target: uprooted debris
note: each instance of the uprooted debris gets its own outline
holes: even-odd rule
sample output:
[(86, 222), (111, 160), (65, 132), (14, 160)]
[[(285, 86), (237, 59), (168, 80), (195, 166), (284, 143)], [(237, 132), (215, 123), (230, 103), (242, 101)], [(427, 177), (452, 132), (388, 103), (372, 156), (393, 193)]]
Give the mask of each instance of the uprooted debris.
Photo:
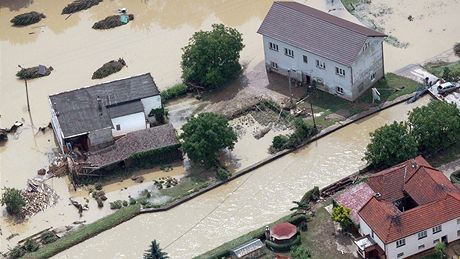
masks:
[(109, 16), (102, 20), (95, 23), (92, 28), (101, 30), (104, 29), (109, 29), (124, 25), (128, 23), (129, 21), (134, 20), (134, 15), (132, 14), (128, 14), (130, 15), (115, 15)]
[(89, 209), (85, 206), (84, 206), (77, 201), (76, 201), (71, 198), (69, 198), (70, 201), (73, 206), (77, 208), (80, 216), (81, 217), (84, 210), (88, 210)]
[(126, 66), (126, 62), (121, 58), (117, 59), (119, 60), (113, 60), (106, 63), (101, 67), (94, 72), (92, 76), (92, 79), (100, 79), (108, 76), (119, 71), (125, 66)]
[(62, 10), (62, 14), (69, 14), (77, 12), (83, 10), (88, 9), (93, 6), (98, 4), (103, 1), (101, 0), (76, 0), (69, 4)]
[(40, 179), (29, 179), (27, 183), (27, 189), (21, 193), (27, 203), (23, 209), (24, 216), (29, 217), (37, 213), (46, 209), (47, 208), (56, 204), (59, 197), (53, 189), (46, 184)]
[(157, 189), (160, 190), (164, 188), (169, 188), (177, 185), (178, 184), (178, 180), (177, 179), (170, 176), (166, 176), (168, 177), (160, 177), (159, 180), (154, 180), (154, 184)]
[(23, 68), (19, 71), (15, 75), (21, 79), (30, 79), (37, 78), (50, 75), (53, 70), (53, 67), (50, 66), (48, 67), (40, 65), (38, 66), (27, 68)]
[(8, 140), (8, 133), (16, 133), (19, 127), (23, 126), (23, 123), (21, 122), (16, 121), (9, 129), (7, 128), (3, 128), (5, 129), (0, 128), (0, 142)]
[(12, 19), (9, 21), (15, 26), (24, 26), (36, 23), (37, 23), (42, 19), (47, 17), (42, 13), (40, 13), (33, 11), (31, 12), (30, 12), (22, 14), (16, 16)]
[(0, 142), (8, 140), (7, 131), (4, 129), (0, 129)]
[(49, 170), (48, 173), (52, 174), (57, 177), (61, 177), (67, 175), (69, 172), (69, 164), (68, 159), (70, 158), (63, 156), (65, 157), (59, 157), (55, 159), (54, 160), (49, 166)]

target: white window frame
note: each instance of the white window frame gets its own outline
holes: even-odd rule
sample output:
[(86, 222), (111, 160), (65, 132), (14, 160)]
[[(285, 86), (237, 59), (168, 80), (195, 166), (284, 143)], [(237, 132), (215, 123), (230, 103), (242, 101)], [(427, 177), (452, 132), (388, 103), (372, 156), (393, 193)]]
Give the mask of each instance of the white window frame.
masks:
[(284, 53), (285, 55), (290, 57), (293, 58), (294, 56), (294, 51), (290, 49), (286, 48), (284, 48)]
[(344, 89), (341, 87), (337, 86), (336, 88), (336, 92), (341, 95), (345, 94), (344, 93)]
[(345, 77), (345, 69), (341, 69), (343, 68), (336, 67), (336, 74), (340, 76)]
[(321, 60), (316, 59), (316, 67), (320, 68), (321, 69), (326, 69), (326, 66), (324, 61), (319, 61)]
[(279, 47), (278, 44), (277, 44), (270, 42), (269, 43), (269, 48), (274, 51), (278, 52), (279, 51)]
[(275, 62), (271, 61), (271, 68), (277, 70), (278, 68), (278, 64)]
[(425, 230), (418, 233), (418, 238), (419, 240), (427, 237), (427, 231)]
[(434, 234), (438, 233), (442, 231), (442, 225), (439, 225), (432, 228), (432, 233)]
[(304, 55), (303, 56), (303, 61), (304, 63), (308, 63), (308, 56)]
[(405, 244), (405, 238), (401, 239), (400, 239), (396, 241), (396, 248), (398, 248), (404, 246), (405, 246), (406, 242)]

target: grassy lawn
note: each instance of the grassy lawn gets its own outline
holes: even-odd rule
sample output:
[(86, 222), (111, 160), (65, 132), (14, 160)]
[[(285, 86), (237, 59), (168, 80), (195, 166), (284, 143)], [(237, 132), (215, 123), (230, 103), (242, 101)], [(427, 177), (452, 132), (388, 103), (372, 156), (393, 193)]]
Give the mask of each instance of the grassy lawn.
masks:
[(24, 258), (47, 258), (52, 256), (79, 243), (91, 238), (104, 231), (112, 228), (134, 217), (139, 214), (140, 209), (140, 205), (138, 204), (122, 208), (113, 213), (90, 224), (81, 227), (75, 230), (70, 232), (63, 237), (52, 243), (45, 245), (35, 252), (31, 253), (25, 255)]
[(172, 201), (179, 199), (187, 195), (195, 192), (199, 190), (208, 186), (216, 180), (209, 180), (196, 177), (185, 177), (187, 178), (182, 178), (179, 183), (175, 186), (170, 188), (160, 190), (160, 194), (166, 195), (172, 197)]
[(438, 62), (434, 62), (425, 64), (424, 67), (431, 73), (438, 77), (442, 77), (444, 68), (447, 67), (451, 70), (451, 74), (455, 76), (460, 76), (460, 61), (453, 62), (449, 63), (449, 62), (440, 61)]

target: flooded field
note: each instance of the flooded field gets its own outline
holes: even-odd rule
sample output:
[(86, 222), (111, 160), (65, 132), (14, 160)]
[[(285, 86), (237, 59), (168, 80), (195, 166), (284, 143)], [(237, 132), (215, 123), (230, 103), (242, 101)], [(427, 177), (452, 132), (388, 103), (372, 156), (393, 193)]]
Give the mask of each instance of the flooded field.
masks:
[(178, 207), (166, 212), (141, 215), (78, 245), (54, 257), (57, 258), (83, 258), (87, 257), (122, 258), (140, 258), (151, 241), (156, 239), (172, 258), (190, 258), (254, 229), (288, 214), (293, 200), (297, 200), (308, 190), (316, 185), (321, 187), (357, 171), (365, 162), (361, 160), (366, 145), (369, 141), (369, 133), (381, 126), (394, 120), (404, 120), (408, 111), (415, 106), (421, 106), (430, 101), (428, 96), (411, 105), (400, 104), (355, 123), (321, 139), (296, 152), (289, 154), (215, 190), (206, 193)]

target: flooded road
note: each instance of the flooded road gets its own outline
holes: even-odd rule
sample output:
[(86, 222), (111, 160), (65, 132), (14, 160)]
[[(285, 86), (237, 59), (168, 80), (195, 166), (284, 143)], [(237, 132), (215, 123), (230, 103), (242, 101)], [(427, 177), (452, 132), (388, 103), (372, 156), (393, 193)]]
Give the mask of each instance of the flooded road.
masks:
[(151, 241), (156, 239), (172, 258), (191, 258), (238, 236), (275, 220), (289, 213), (293, 200), (297, 200), (308, 190), (316, 185), (322, 187), (357, 171), (364, 163), (361, 159), (369, 139), (369, 133), (381, 126), (394, 120), (405, 120), (408, 111), (415, 106), (421, 106), (430, 101), (428, 96), (411, 105), (401, 104), (388, 109), (335, 132), (293, 153), (287, 155), (223, 186), (211, 191), (167, 212), (141, 215), (133, 219), (80, 244), (54, 257), (57, 258), (140, 258)]

